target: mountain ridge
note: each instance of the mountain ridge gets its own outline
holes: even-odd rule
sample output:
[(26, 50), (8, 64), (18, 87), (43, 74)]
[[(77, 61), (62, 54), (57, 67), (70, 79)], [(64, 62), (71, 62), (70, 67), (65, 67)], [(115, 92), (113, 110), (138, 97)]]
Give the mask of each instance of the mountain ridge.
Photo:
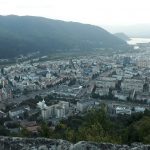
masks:
[(119, 33), (115, 33), (114, 35), (121, 39), (125, 41), (129, 41), (130, 39), (126, 34), (122, 32), (117, 32)]
[(41, 17), (27, 16), (22, 16), (10, 15), (8, 16), (0, 16), (0, 46), (1, 58), (14, 57), (23, 54), (23, 55), (32, 52), (39, 51), (46, 54), (57, 51), (65, 51), (80, 50), (80, 51), (84, 50), (88, 51), (94, 49), (104, 48), (108, 48), (119, 49), (127, 46), (126, 42), (116, 37), (112, 34), (105, 30), (97, 26), (86, 24), (79, 23), (75, 22), (67, 22), (59, 20), (55, 20)]

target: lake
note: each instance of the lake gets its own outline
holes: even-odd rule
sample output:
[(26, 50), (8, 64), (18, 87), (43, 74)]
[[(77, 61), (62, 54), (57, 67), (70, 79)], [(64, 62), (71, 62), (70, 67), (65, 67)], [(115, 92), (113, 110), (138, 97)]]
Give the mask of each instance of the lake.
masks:
[(150, 42), (150, 38), (129, 38), (132, 40), (126, 42), (131, 45), (135, 45), (139, 43), (149, 43)]

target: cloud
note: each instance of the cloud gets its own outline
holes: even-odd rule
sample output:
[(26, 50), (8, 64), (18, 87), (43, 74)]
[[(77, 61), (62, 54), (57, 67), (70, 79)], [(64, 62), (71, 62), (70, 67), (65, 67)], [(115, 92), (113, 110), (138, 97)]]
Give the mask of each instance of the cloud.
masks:
[(98, 25), (105, 24), (133, 24), (150, 22), (150, 1), (148, 0), (41, 0), (0, 0), (0, 14), (3, 15), (13, 14), (20, 15), (26, 15), (41, 16), (56, 19), (58, 19), (70, 21), (77, 21), (81, 22), (94, 24)]

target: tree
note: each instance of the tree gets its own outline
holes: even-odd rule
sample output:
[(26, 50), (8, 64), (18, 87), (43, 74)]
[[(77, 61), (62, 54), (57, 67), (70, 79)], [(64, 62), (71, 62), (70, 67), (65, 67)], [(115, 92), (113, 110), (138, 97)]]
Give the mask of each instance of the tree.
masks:
[(76, 136), (74, 130), (73, 130), (69, 128), (67, 128), (67, 131), (66, 129), (65, 134), (66, 140), (73, 142), (76, 142)]
[(114, 97), (113, 93), (113, 89), (111, 88), (109, 88), (109, 92), (108, 95), (110, 99), (113, 99)]
[(35, 98), (35, 100), (41, 101), (42, 99), (42, 97), (38, 95), (36, 95)]
[(4, 68), (1, 68), (1, 72), (3, 76), (4, 74)]
[(28, 137), (32, 134), (25, 128), (22, 128), (20, 134), (21, 137)]
[(4, 88), (3, 87), (1, 83), (0, 85), (0, 89)]
[(0, 125), (0, 135), (3, 136), (9, 136), (10, 134), (9, 130), (5, 129), (4, 127)]
[(46, 123), (42, 123), (41, 126), (40, 131), (39, 129), (40, 135), (41, 136), (47, 138), (49, 138), (53, 136), (53, 132), (52, 129), (50, 129)]

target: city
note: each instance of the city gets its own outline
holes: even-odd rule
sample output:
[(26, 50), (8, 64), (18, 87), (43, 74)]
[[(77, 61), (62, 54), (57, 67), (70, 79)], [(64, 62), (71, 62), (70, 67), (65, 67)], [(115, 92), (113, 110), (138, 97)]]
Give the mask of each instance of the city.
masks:
[(150, 0), (48, 0), (28, 0), (24, 1), (14, 0), (0, 0), (0, 150), (150, 150)]
[(51, 122), (53, 128), (59, 124), (61, 120), (66, 119), (71, 116), (81, 116), (90, 110), (99, 108), (101, 105), (105, 104), (107, 108), (107, 113), (111, 116), (116, 116), (122, 114), (130, 115), (134, 113), (144, 113), (145, 110), (150, 110), (150, 80), (149, 76), (150, 72), (150, 63), (148, 55), (149, 53), (149, 44), (141, 44), (139, 49), (132, 52), (133, 53), (114, 54), (111, 56), (94, 55), (90, 56), (80, 56), (76, 58), (53, 60), (39, 61), (39, 59), (33, 59), (1, 67), (0, 80), (0, 98), (1, 118), (10, 118), (4, 122), (4, 128), (8, 129), (11, 132), (19, 133), (22, 128), (26, 128), (29, 132), (38, 134), (38, 130), (41, 126), (38, 122), (42, 121), (47, 122)]

